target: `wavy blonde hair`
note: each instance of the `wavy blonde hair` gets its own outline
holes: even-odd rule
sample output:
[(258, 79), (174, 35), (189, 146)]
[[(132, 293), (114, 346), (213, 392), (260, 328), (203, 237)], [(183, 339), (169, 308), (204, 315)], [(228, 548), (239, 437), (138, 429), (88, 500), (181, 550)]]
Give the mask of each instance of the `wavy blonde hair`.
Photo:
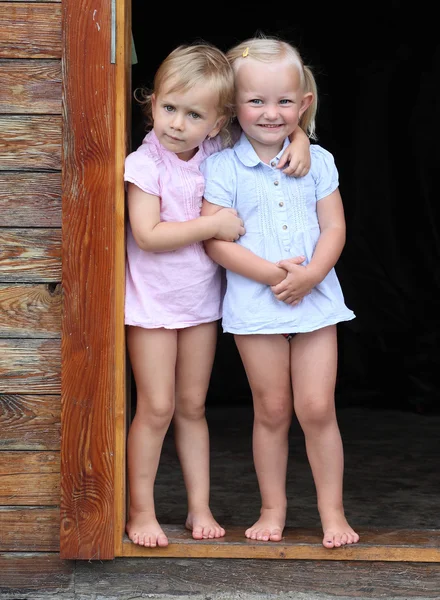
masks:
[(302, 115), (300, 120), (299, 125), (310, 139), (317, 140), (315, 122), (318, 104), (317, 85), (313, 74), (311, 68), (305, 65), (297, 48), (290, 44), (275, 37), (267, 37), (262, 35), (257, 37), (248, 39), (230, 49), (226, 54), (235, 74), (236, 74), (241, 64), (249, 57), (262, 62), (269, 63), (277, 61), (285, 61), (294, 66), (298, 69), (300, 76), (300, 82), (303, 93), (311, 92), (313, 95), (313, 101)]
[(225, 145), (230, 145), (229, 125), (234, 113), (234, 74), (231, 66), (225, 54), (219, 49), (208, 43), (204, 42), (179, 46), (170, 53), (160, 65), (154, 77), (152, 90), (145, 88), (138, 88), (135, 92), (135, 97), (141, 106), (146, 120), (146, 130), (152, 129), (153, 124), (151, 98), (152, 94), (159, 94), (164, 85), (172, 79), (173, 85), (169, 92), (186, 91), (198, 83), (208, 84), (210, 88), (217, 92), (218, 99), (216, 108), (219, 116), (224, 117), (225, 121), (219, 134), (223, 139)]

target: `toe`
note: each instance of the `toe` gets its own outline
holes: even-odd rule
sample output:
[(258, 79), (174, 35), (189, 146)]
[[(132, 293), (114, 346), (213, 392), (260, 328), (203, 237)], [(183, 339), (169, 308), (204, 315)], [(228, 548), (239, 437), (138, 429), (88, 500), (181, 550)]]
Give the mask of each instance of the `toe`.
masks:
[(203, 534), (203, 527), (201, 526), (196, 526), (195, 528), (194, 526), (192, 533), (192, 537), (195, 539), (203, 539), (204, 535)]
[(270, 540), (273, 541), (280, 541), (282, 538), (282, 533), (280, 529), (274, 529), (270, 535)]

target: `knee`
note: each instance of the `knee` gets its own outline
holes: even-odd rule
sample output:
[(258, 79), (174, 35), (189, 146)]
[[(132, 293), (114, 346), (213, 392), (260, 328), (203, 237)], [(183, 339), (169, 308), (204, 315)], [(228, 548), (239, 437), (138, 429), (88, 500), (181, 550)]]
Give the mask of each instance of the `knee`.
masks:
[(202, 394), (195, 393), (177, 397), (176, 400), (176, 405), (174, 418), (178, 420), (180, 419), (190, 421), (197, 421), (205, 418), (205, 398)]
[(254, 421), (256, 425), (260, 425), (271, 430), (289, 429), (292, 416), (292, 403), (290, 398), (286, 398), (282, 396), (272, 396), (269, 398), (261, 399), (256, 403), (254, 405)]
[(168, 428), (172, 420), (175, 408), (174, 405), (174, 401), (170, 399), (164, 399), (161, 401), (156, 401), (147, 405), (139, 402), (136, 411), (135, 418), (152, 427), (155, 429), (164, 429)]
[(303, 430), (310, 429), (321, 428), (325, 427), (334, 421), (336, 417), (334, 403), (333, 401), (313, 398), (309, 398), (306, 402), (295, 404), (295, 411), (299, 422)]

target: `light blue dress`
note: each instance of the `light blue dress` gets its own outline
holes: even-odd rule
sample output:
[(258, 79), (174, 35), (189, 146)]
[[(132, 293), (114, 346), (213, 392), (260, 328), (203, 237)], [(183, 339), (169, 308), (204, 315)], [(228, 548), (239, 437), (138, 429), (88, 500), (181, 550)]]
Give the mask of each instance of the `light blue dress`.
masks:
[[(246, 233), (236, 242), (261, 257), (273, 262), (301, 255), (306, 256), (305, 265), (311, 260), (320, 232), (317, 216), (317, 202), (332, 193), (338, 186), (338, 174), (333, 157), (327, 150), (316, 144), (311, 145), (311, 168), (306, 176), (299, 178), (286, 175), (276, 168), (282, 151), (268, 164), (263, 163), (243, 133), (234, 146), (216, 153), (206, 159), (201, 165), (201, 170), (205, 177), (205, 199), (213, 204), (235, 208), (244, 222)], [(223, 331), (238, 334), (263, 334), (309, 332), (326, 326), (353, 319), (355, 315), (345, 304), (340, 284), (334, 268), (297, 306), (292, 306), (276, 299), (270, 287), (227, 270), (227, 286), (223, 307)], [(286, 139), (283, 150), (290, 142)]]

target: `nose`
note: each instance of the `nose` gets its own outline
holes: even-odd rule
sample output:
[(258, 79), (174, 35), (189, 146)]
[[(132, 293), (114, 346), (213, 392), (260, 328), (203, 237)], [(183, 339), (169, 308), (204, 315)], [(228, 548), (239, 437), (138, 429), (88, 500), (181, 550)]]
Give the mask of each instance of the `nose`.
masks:
[(177, 112), (175, 112), (171, 120), (170, 124), (172, 128), (179, 131), (183, 129), (183, 125), (184, 121), (183, 115), (182, 115)]
[(275, 105), (267, 104), (265, 107), (265, 118), (269, 120), (274, 120), (278, 118), (278, 107)]

